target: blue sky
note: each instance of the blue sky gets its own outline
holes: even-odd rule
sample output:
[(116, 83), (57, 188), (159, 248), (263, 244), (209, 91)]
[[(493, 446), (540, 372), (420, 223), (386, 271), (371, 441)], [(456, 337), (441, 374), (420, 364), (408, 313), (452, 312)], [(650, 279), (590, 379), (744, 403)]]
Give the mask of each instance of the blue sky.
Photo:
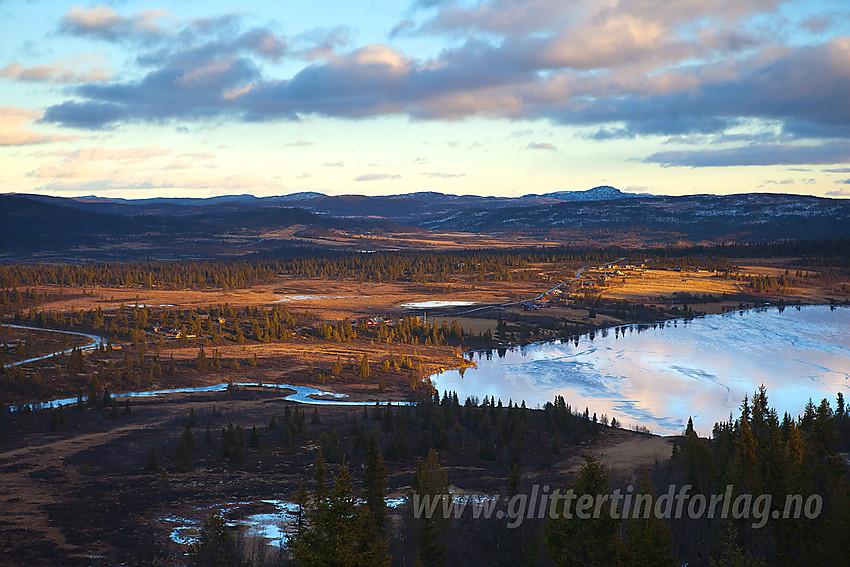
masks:
[(850, 198), (850, 5), (844, 0), (568, 0), (414, 1), (222, 2), (117, 2), (82, 4), (53, 1), (0, 1), (0, 192), (137, 197), (242, 194), (268, 195), (314, 190), (329, 194), (395, 194), (419, 191), (508, 196), (611, 185), (629, 191), (675, 194), (768, 191)]

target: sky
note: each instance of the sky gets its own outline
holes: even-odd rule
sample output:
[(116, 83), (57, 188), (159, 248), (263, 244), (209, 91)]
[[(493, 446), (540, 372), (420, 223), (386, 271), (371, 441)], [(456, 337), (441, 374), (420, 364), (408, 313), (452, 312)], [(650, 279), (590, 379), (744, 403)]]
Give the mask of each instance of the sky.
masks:
[(0, 0), (0, 192), (139, 198), (167, 196), (203, 197), (230, 194), (278, 195), (299, 192), (378, 195), (417, 192), (513, 196), (611, 185), (625, 191), (664, 194), (771, 192), (850, 198), (850, 3), (846, 0), (337, 0), (224, 2), (219, 0), (79, 3), (42, 0)]

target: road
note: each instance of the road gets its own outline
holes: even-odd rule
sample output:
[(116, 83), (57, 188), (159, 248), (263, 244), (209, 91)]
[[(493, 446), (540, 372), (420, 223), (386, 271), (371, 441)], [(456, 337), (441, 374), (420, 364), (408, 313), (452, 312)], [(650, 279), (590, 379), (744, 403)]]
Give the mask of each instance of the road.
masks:
[[(519, 305), (525, 302), (541, 300), (544, 296), (564, 286), (579, 280), (584, 270), (591, 267), (591, 265), (586, 265), (578, 269), (574, 278), (562, 282), (530, 299), (523, 300), (501, 304), (483, 306), (445, 316), (460, 316), (475, 312), (493, 308), (501, 308)], [(605, 264), (600, 267), (605, 267), (620, 263), (627, 259), (623, 257)]]

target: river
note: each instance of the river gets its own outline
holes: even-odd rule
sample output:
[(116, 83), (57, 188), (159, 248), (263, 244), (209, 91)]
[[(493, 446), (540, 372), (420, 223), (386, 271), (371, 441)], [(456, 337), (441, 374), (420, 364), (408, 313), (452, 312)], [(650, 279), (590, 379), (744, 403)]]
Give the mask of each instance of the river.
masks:
[[(106, 340), (101, 336), (85, 333), (73, 331), (69, 331), (9, 324), (4, 324), (3, 327), (9, 328), (29, 330), (87, 337), (91, 341), (87, 344), (76, 348), (82, 351), (88, 350), (96, 348), (101, 344), (106, 344)], [(70, 354), (76, 347), (72, 347), (61, 351), (49, 353), (44, 355), (6, 364), (5, 367), (11, 367), (46, 359), (61, 354)]]

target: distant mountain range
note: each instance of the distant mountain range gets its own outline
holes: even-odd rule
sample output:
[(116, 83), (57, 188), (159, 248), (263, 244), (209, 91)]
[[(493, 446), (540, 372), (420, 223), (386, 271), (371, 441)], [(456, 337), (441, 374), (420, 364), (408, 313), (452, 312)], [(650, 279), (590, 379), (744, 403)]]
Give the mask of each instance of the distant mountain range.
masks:
[(432, 218), (470, 208), (490, 210), (514, 207), (527, 207), (564, 202), (580, 202), (632, 198), (643, 196), (624, 192), (609, 186), (602, 186), (583, 191), (562, 191), (540, 195), (531, 194), (520, 197), (488, 197), (473, 195), (460, 196), (433, 192), (420, 192), (387, 196), (342, 195), (332, 196), (314, 192), (303, 192), (279, 196), (257, 197), (250, 195), (232, 195), (207, 198), (157, 198), (133, 200), (90, 196), (86, 197), (65, 198), (37, 195), (21, 195), (35, 200), (92, 211), (127, 215), (150, 214), (161, 214), (169, 216), (184, 216), (213, 211), (222, 212), (242, 211), (250, 209), (277, 207), (295, 207), (321, 214), (344, 218), (381, 219), (419, 224), (423, 218)]
[(333, 196), (310, 192), (270, 197), (236, 195), (207, 198), (161, 198), (134, 200), (94, 197), (67, 198), (22, 194), (0, 195), (0, 261), (65, 260), (94, 260), (203, 258), (308, 247), (360, 249), (364, 246), (395, 247), (391, 235), (449, 233), (495, 234), (504, 240), (513, 236), (589, 246), (617, 244), (634, 245), (746, 242), (850, 237), (850, 201), (799, 195), (756, 193), (732, 195), (691, 195), (675, 197), (628, 193), (604, 185), (584, 191), (563, 191), (514, 197), (489, 197), (422, 192), (388, 196), (341, 195)]

